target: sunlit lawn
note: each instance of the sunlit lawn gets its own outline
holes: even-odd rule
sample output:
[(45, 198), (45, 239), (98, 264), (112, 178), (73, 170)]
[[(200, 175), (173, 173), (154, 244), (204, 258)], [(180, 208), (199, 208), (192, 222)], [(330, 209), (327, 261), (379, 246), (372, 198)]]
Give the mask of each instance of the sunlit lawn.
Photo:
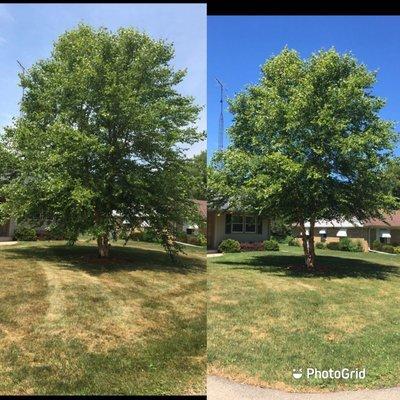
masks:
[(206, 353), (206, 302), (205, 251), (187, 247), (187, 256), (181, 256), (179, 265), (172, 265), (160, 245), (135, 242), (125, 247), (113, 244), (110, 260), (98, 260), (94, 243), (80, 242), (75, 247), (68, 247), (59, 242), (37, 242), (0, 247), (0, 394), (197, 394), (205, 392)]
[[(287, 268), (303, 263), (301, 249), (281, 245), (281, 252), (252, 252), (228, 255), (208, 259), (209, 288), (208, 335), (209, 372), (215, 374), (264, 386), (297, 391), (312, 391), (397, 386), (400, 381), (400, 256), (323, 250), (318, 251), (318, 261), (325, 273), (318, 276), (306, 275)], [(322, 369), (367, 368), (366, 380), (294, 380), (291, 369), (308, 367)]]

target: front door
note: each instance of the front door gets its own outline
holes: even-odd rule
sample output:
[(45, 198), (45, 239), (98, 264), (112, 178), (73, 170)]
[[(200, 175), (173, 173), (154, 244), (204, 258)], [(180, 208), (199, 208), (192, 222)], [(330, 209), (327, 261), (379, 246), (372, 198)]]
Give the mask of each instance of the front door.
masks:
[(210, 249), (214, 248), (215, 232), (215, 222), (216, 216), (215, 212), (209, 211), (207, 214), (207, 248)]

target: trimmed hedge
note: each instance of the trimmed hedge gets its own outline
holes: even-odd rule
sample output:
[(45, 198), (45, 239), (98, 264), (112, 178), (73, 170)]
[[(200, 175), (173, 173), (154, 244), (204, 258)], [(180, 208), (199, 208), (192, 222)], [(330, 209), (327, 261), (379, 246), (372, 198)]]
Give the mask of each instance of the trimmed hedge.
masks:
[(21, 241), (36, 241), (37, 239), (37, 234), (35, 229), (34, 228), (27, 225), (20, 225), (16, 227), (14, 234), (14, 240)]
[(394, 249), (393, 245), (387, 244), (383, 244), (382, 249), (383, 252), (389, 253), (393, 254), (394, 253)]
[(218, 249), (220, 252), (227, 253), (236, 253), (241, 251), (241, 247), (239, 242), (235, 240), (231, 239), (225, 239), (219, 244)]
[(327, 247), (326, 243), (322, 242), (317, 242), (315, 245), (316, 248), (319, 249), (327, 249)]
[(275, 240), (271, 239), (273, 240), (265, 240), (264, 243), (264, 249), (267, 251), (279, 251), (279, 243)]
[(327, 244), (327, 249), (332, 250), (339, 250), (339, 243), (337, 242), (330, 242), (328, 243)]
[(240, 243), (241, 251), (262, 251), (264, 250), (264, 246), (263, 242), (242, 242)]

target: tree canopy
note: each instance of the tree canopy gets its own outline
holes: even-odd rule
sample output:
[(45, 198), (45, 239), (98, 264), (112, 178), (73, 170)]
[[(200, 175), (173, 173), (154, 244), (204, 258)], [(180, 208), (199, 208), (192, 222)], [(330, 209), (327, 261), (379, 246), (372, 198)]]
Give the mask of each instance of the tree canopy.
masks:
[(193, 156), (188, 162), (188, 172), (191, 178), (192, 195), (193, 199), (206, 200), (207, 194), (207, 152), (204, 150), (198, 154)]
[(285, 48), (281, 53), (267, 60), (261, 69), (261, 79), (257, 84), (248, 86), (229, 103), (233, 118), (233, 123), (229, 130), (231, 144), (227, 149), (216, 154), (209, 175), (210, 193), (217, 193), (220, 201), (228, 201), (231, 207), (241, 209), (248, 208), (271, 217), (282, 218), (300, 226), (303, 233), (303, 245), (306, 257), (306, 264), (311, 268), (314, 264), (314, 250), (313, 235), (307, 236), (304, 224), (309, 221), (313, 230), (315, 221), (322, 219), (349, 219), (356, 218), (362, 221), (372, 217), (382, 217), (384, 212), (392, 212), (399, 204), (392, 192), (393, 182), (387, 179), (387, 168), (392, 158), (392, 152), (397, 136), (392, 122), (383, 120), (378, 114), (385, 104), (383, 99), (376, 96), (371, 92), (376, 79), (376, 73), (370, 71), (350, 54), (340, 54), (333, 49), (313, 53), (310, 58), (303, 60), (296, 51)]
[(204, 138), (204, 133), (196, 131), (196, 123), (200, 109), (191, 97), (180, 94), (177, 87), (185, 77), (186, 70), (175, 70), (171, 63), (174, 56), (173, 45), (161, 40), (154, 40), (146, 34), (131, 28), (120, 29), (114, 33), (104, 28), (98, 29), (82, 24), (76, 28), (61, 35), (55, 43), (50, 58), (38, 61), (20, 77), (25, 91), (21, 104), (22, 115), (4, 132), (3, 147), (15, 160), (16, 176), (0, 189), (6, 201), (0, 206), (2, 215), (19, 219), (53, 220), (57, 222), (73, 240), (81, 233), (90, 232), (98, 238), (100, 254), (108, 256), (108, 237), (120, 229), (133, 229), (145, 221), (164, 238), (164, 244), (170, 249), (174, 227), (193, 215), (195, 208), (190, 198), (189, 178), (185, 168), (186, 158), (181, 148), (182, 144), (192, 144)]

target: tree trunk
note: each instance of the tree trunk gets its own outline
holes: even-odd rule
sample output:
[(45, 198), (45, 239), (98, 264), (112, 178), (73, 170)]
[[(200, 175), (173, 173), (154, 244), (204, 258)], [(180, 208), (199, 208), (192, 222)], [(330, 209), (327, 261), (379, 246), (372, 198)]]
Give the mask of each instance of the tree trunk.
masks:
[(109, 257), (110, 244), (109, 243), (108, 236), (107, 234), (103, 234), (97, 238), (98, 250), (100, 259), (101, 258), (105, 258)]
[(302, 232), (302, 236), (303, 250), (305, 258), (305, 264), (306, 268), (311, 270), (315, 269), (316, 265), (315, 258), (314, 233), (314, 229), (315, 221), (311, 219), (310, 224), (310, 234), (308, 237), (306, 234), (306, 230), (303, 222), (300, 223), (300, 227)]

